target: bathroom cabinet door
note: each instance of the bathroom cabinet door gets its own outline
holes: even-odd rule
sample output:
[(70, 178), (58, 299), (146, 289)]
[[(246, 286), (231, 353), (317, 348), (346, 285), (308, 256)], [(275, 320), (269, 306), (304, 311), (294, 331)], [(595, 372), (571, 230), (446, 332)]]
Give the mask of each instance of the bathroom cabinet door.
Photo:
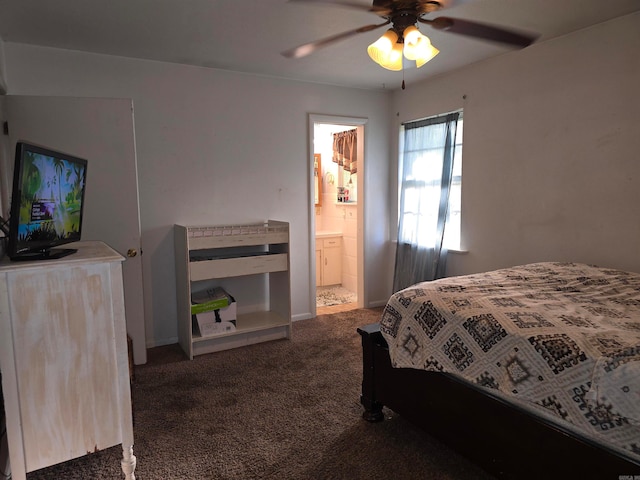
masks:
[(323, 243), (323, 250), (322, 254), (323, 258), (323, 270), (322, 275), (323, 285), (334, 285), (342, 283), (342, 259), (340, 238), (334, 238), (332, 239), (325, 239)]

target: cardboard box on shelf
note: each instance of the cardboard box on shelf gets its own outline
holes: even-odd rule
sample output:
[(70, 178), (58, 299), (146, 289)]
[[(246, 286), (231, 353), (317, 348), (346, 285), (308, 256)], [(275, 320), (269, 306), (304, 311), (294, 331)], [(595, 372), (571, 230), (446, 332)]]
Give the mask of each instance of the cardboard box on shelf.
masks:
[(236, 328), (235, 323), (230, 321), (224, 321), (220, 322), (215, 322), (205, 323), (199, 326), (200, 335), (203, 337), (218, 335), (226, 333), (235, 332)]
[(192, 316), (194, 333), (201, 336), (207, 336), (233, 332), (236, 332), (236, 302), (223, 309), (197, 314)]
[(216, 288), (192, 294), (192, 301), (193, 303), (191, 308), (194, 333), (203, 337), (228, 333), (236, 331), (237, 305), (234, 298), (221, 288), (216, 286)]

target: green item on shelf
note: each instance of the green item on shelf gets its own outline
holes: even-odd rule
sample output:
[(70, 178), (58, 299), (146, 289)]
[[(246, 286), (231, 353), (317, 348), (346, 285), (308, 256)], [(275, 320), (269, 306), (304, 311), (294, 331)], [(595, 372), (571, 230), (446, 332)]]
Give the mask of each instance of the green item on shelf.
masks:
[(221, 287), (215, 287), (199, 292), (194, 292), (192, 295), (191, 315), (195, 314), (202, 313), (227, 307), (235, 300)]

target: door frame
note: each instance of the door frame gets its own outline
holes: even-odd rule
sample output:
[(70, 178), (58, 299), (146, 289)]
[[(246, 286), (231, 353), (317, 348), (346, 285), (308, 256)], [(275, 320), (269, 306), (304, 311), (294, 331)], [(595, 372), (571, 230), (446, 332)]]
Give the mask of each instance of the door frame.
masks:
[(364, 210), (366, 195), (366, 185), (365, 176), (366, 166), (364, 145), (365, 141), (367, 118), (320, 114), (309, 114), (308, 121), (309, 140), (308, 145), (308, 172), (309, 250), (309, 299), (312, 317), (317, 316), (316, 301), (316, 275), (315, 238), (316, 224), (315, 220), (314, 177), (314, 152), (315, 124), (322, 124), (341, 125), (357, 128), (358, 133), (357, 150), (358, 159), (363, 159), (358, 164), (358, 174), (357, 223), (357, 304), (359, 309), (368, 304), (366, 292), (366, 281), (364, 273), (364, 243), (365, 233)]

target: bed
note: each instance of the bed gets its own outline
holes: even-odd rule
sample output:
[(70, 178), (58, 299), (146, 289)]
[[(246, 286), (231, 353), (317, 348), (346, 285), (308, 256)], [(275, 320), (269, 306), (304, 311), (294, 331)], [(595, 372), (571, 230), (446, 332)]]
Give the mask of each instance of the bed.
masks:
[(640, 479), (640, 274), (576, 263), (542, 262), (418, 284), (391, 295), (379, 323), (360, 327), (363, 352), (363, 374), (361, 402), (365, 409), (364, 418), (373, 422), (384, 419), (384, 406), (427, 430), (500, 478), (557, 478)]

